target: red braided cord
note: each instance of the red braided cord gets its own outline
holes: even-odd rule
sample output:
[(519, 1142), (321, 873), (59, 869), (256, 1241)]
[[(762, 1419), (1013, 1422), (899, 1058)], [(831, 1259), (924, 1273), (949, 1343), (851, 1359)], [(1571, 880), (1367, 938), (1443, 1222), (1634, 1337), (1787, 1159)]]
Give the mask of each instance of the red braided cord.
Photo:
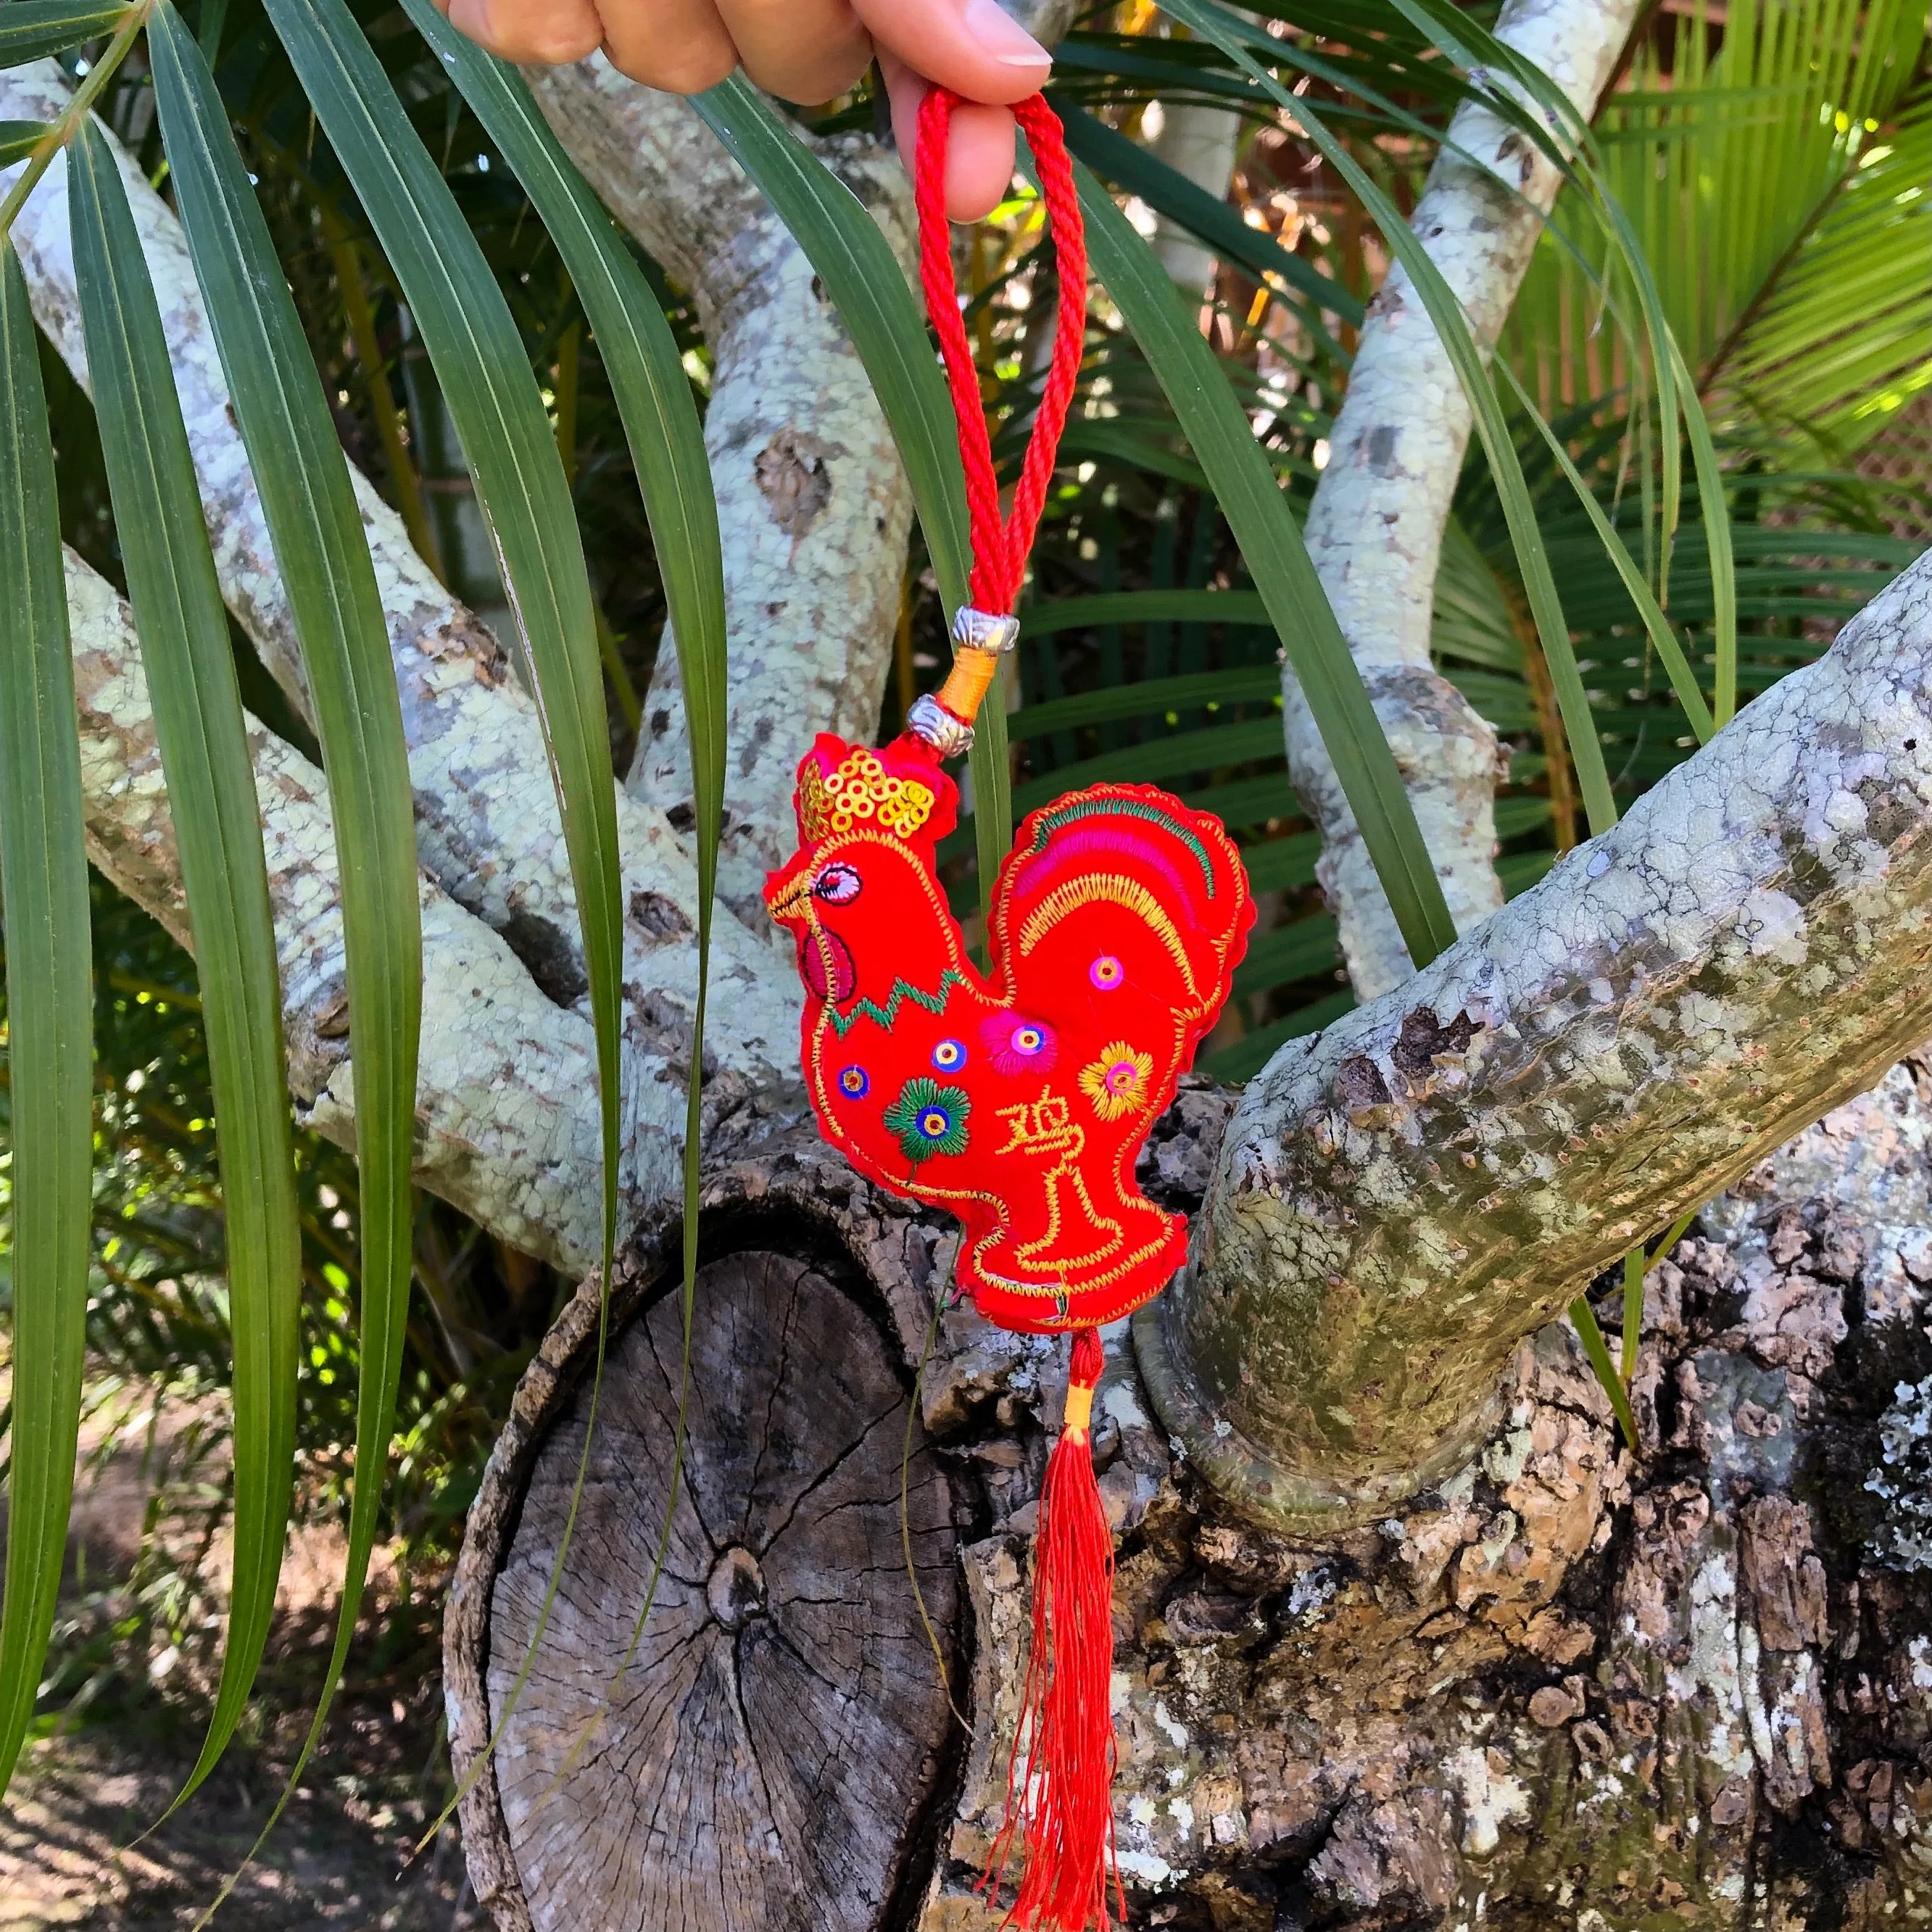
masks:
[(944, 162), (952, 111), (960, 97), (934, 86), (928, 91), (920, 111), (915, 185), (920, 233), (921, 274), (928, 308), (940, 341), (958, 424), (974, 549), (970, 594), (974, 607), (995, 616), (1010, 613), (1022, 587), (1026, 562), (1043, 507), (1083, 354), (1087, 300), (1087, 266), (1083, 225), (1059, 118), (1039, 94), (1012, 109), (1033, 151), (1057, 250), (1059, 295), (1053, 353), (1009, 515), (1003, 518), (979, 385), (958, 300), (944, 194)]

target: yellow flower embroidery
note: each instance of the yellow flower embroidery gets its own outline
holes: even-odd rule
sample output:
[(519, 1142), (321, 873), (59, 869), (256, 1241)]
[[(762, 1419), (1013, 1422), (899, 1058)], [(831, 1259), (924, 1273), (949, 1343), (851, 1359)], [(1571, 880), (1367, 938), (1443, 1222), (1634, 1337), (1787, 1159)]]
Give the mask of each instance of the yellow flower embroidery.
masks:
[(1079, 1070), (1078, 1084), (1101, 1119), (1109, 1121), (1121, 1119), (1144, 1107), (1149, 1092), (1154, 1064), (1152, 1054), (1136, 1050), (1127, 1041), (1115, 1041), (1107, 1045), (1100, 1058)]

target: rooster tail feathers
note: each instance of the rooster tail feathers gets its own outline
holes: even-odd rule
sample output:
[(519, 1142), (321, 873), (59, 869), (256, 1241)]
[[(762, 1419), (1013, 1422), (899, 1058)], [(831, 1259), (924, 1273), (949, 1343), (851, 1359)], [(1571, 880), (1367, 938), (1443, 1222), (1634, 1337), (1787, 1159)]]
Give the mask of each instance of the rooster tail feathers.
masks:
[(1022, 952), (1078, 898), (1091, 896), (1104, 884), (1114, 902), (1151, 928), (1176, 956), (1192, 1002), (1212, 1012), (1224, 1001), (1256, 914), (1240, 852), (1219, 820), (1152, 786), (1102, 784), (1067, 794), (1030, 814), (1022, 824), (1000, 874), (996, 895), (996, 921)]

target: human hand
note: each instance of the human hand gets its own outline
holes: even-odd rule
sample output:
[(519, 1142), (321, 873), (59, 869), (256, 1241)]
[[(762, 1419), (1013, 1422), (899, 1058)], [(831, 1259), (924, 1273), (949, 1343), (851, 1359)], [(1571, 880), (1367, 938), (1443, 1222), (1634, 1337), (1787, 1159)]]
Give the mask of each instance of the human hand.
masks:
[(886, 82), (896, 135), (909, 172), (913, 165), (918, 105), (928, 83), (942, 84), (963, 98), (952, 118), (945, 172), (948, 213), (956, 220), (980, 219), (998, 202), (1008, 188), (1015, 163), (1015, 125), (1006, 106), (1039, 90), (1051, 71), (1048, 53), (992, 0), (435, 0), (456, 27), (502, 59), (532, 64), (576, 62), (602, 46), (613, 64), (639, 82), (672, 92), (695, 93), (718, 82), (740, 64), (754, 84), (788, 101), (828, 100), (854, 86), (876, 56)]

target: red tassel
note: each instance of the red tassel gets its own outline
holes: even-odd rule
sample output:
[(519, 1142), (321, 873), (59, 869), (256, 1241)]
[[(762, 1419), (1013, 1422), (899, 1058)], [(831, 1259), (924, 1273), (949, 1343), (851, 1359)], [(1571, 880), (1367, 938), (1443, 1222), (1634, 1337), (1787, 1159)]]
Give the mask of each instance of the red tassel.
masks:
[[(982, 1890), (998, 1883), (1017, 1834), (1024, 1830), (1024, 1867), (1015, 1903), (1005, 1922), (1035, 1932), (1084, 1932), (1090, 1924), (1109, 1925), (1109, 1884), (1120, 1920), (1125, 1920), (1124, 1899), (1115, 1864), (1111, 1792), (1117, 1754), (1111, 1714), (1112, 1543), (1092, 1467), (1089, 1427), (1092, 1397), (1103, 1363), (1098, 1333), (1090, 1327), (1075, 1331), (1065, 1426), (1050, 1457), (1041, 1498), (1034, 1568), (1032, 1637), (1022, 1712), (1010, 1765), (1006, 1820), (994, 1846)], [(1023, 1777), (1018, 1756), (1023, 1738), (1027, 1745)]]

